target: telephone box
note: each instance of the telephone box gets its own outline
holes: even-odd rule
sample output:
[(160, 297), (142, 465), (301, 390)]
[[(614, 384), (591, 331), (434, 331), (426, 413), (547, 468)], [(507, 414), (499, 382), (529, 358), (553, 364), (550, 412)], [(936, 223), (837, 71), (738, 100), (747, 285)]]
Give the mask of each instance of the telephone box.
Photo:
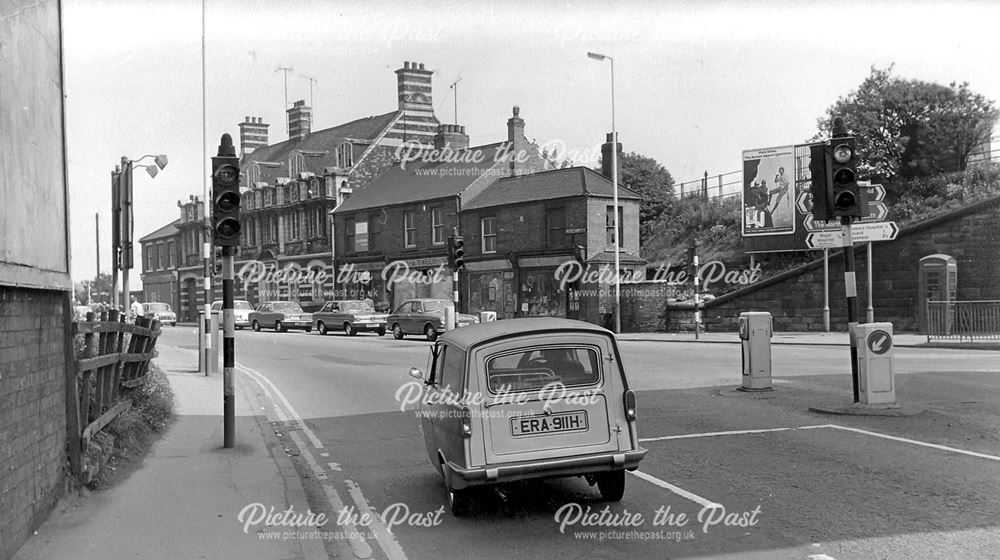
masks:
[(764, 312), (744, 312), (739, 315), (738, 328), (742, 346), (742, 390), (753, 391), (763, 391), (772, 390), (772, 383), (771, 379), (772, 371), (771, 350), (770, 346), (772, 334), (772, 319), (770, 313)]
[[(957, 262), (955, 258), (945, 254), (933, 254), (921, 258), (919, 262), (919, 292), (918, 311), (921, 331), (926, 333), (945, 334), (951, 334), (953, 321), (952, 304), (956, 300), (957, 277)], [(929, 306), (927, 302), (941, 302)]]

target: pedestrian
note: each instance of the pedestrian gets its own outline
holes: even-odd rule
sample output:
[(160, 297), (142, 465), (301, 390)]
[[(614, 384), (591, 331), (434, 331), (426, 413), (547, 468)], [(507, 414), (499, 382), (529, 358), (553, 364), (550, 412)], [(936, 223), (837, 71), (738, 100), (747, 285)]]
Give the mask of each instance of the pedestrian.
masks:
[(143, 305), (139, 302), (137, 300), (135, 296), (131, 296), (130, 313), (130, 320), (134, 322), (136, 318), (143, 316)]

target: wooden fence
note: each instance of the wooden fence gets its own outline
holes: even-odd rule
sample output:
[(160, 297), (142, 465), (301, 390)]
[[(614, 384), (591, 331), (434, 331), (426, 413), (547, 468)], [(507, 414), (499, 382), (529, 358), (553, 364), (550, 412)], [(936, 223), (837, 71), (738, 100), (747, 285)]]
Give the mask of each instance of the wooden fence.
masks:
[(85, 484), (89, 482), (100, 465), (84, 465), (84, 458), (91, 439), (119, 414), (131, 406), (130, 391), (144, 382), (160, 331), (159, 321), (142, 317), (137, 318), (134, 324), (126, 323), (124, 315), (115, 310), (100, 313), (96, 321), (93, 312), (88, 313), (85, 322), (74, 323), (74, 338), (82, 334), (83, 348), (78, 350), (74, 367), (66, 369), (68, 452), (71, 472)]

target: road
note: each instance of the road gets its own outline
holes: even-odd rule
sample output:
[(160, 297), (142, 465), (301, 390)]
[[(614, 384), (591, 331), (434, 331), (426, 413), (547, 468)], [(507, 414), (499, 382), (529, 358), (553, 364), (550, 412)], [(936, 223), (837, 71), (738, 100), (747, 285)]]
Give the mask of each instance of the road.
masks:
[[(236, 355), (241, 386), (252, 389), (300, 471), (315, 511), (382, 512), (385, 523), (357, 523), (350, 550), (358, 558), (537, 558), (560, 557), (617, 558), (786, 558), (827, 560), (882, 558), (996, 558), (1000, 541), (1000, 352), (896, 348), (897, 395), (908, 416), (888, 417), (823, 415), (808, 411), (810, 406), (850, 403), (851, 389), (847, 351), (844, 347), (773, 345), (776, 392), (750, 394), (738, 392), (741, 347), (737, 344), (621, 342), (622, 352), (639, 405), (639, 430), (649, 454), (628, 482), (622, 502), (608, 505), (581, 479), (518, 483), (480, 491), (473, 515), (460, 519), (440, 510), (446, 503), (442, 481), (428, 461), (416, 418), (396, 401), (397, 389), (412, 381), (406, 370), (426, 363), (429, 344), (419, 339), (393, 340), (389, 337), (237, 332)], [(194, 349), (196, 340), (193, 328), (166, 329), (161, 343)], [(588, 510), (609, 522), (599, 526), (585, 524)]]

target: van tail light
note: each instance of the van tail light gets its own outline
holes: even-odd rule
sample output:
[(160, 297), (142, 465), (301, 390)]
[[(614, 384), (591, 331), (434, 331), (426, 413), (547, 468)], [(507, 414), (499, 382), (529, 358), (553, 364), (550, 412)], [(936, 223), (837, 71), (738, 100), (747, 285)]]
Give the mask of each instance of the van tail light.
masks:
[(636, 420), (637, 414), (635, 395), (632, 390), (627, 390), (624, 394), (623, 400), (624, 404), (624, 410), (627, 420), (632, 421)]
[(470, 438), (472, 434), (471, 412), (468, 407), (463, 407), (461, 410), (462, 425), (461, 429), (463, 438)]

